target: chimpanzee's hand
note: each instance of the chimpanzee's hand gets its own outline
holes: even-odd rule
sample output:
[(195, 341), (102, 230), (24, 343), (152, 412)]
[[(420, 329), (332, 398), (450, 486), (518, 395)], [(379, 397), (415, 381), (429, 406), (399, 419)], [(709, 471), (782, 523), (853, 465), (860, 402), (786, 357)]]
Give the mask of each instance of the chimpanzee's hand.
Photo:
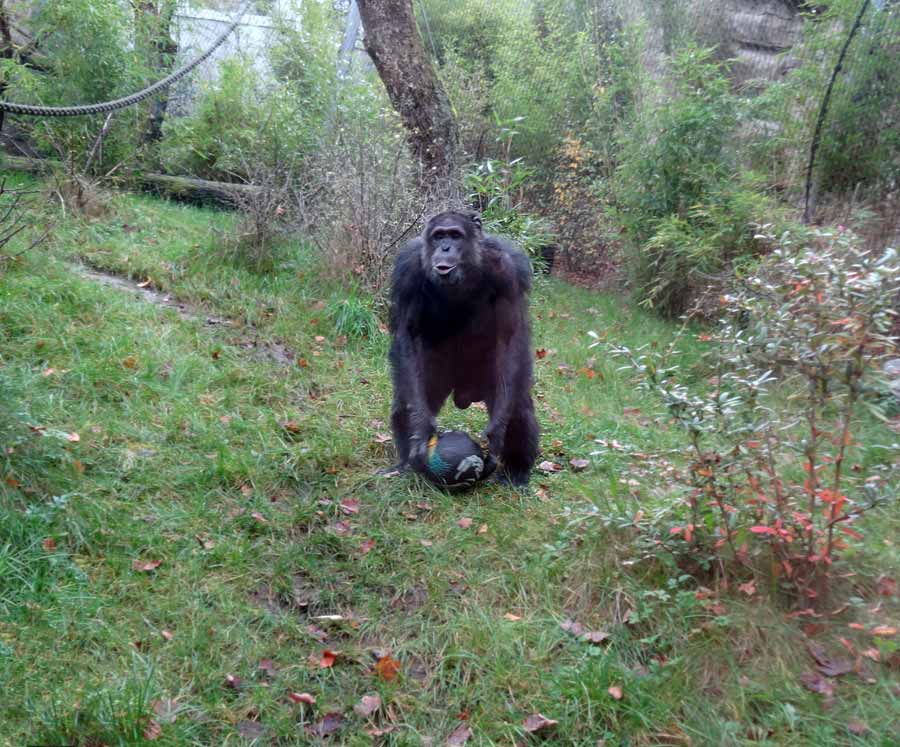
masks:
[(488, 449), (490, 454), (499, 459), (503, 449), (506, 433), (506, 428), (500, 424), (489, 423), (485, 431), (485, 436), (488, 442)]
[(409, 464), (413, 469), (420, 472), (425, 470), (427, 463), (427, 456), (429, 441), (436, 432), (437, 428), (436, 420), (431, 417), (425, 419), (414, 429), (410, 439)]

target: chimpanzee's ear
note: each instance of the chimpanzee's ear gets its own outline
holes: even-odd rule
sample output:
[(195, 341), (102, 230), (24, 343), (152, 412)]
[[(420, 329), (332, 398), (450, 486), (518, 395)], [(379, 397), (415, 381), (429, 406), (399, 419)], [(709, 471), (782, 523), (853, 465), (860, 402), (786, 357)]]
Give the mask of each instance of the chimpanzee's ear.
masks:
[(468, 214), (470, 220), (476, 228), (478, 234), (481, 235), (483, 230), (481, 216), (479, 212), (474, 210), (470, 210)]

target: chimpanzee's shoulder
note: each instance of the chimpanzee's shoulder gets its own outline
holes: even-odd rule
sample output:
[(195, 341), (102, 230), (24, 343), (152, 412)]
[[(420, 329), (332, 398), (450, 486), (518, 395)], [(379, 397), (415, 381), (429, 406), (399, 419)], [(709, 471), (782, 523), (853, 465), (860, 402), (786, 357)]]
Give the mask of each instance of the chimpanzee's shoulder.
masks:
[(528, 292), (531, 288), (533, 272), (530, 260), (523, 250), (516, 244), (510, 240), (496, 235), (486, 235), (482, 243), (485, 258), (492, 270), (497, 276), (514, 279), (519, 291)]
[(401, 293), (415, 286), (420, 282), (422, 273), (421, 254), (423, 243), (422, 238), (416, 237), (408, 242), (401, 250), (395, 260), (392, 276), (392, 290), (394, 294)]

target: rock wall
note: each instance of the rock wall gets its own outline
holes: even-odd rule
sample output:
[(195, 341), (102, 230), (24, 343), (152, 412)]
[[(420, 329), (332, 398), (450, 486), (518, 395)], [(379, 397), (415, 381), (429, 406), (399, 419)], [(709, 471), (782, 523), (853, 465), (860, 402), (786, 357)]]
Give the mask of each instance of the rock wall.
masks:
[(765, 83), (781, 78), (790, 70), (794, 63), (790, 55), (784, 55), (801, 40), (803, 21), (794, 3), (783, 0), (726, 0), (724, 12), (727, 38), (731, 58), (735, 60), (733, 73), (737, 82), (752, 85), (756, 82)]

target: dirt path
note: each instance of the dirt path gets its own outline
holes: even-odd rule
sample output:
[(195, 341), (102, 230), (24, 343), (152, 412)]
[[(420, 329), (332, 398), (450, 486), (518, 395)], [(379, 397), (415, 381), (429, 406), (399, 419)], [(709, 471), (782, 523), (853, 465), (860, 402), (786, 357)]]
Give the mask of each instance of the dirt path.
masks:
[(213, 329), (217, 328), (230, 329), (243, 333), (240, 337), (224, 340), (225, 344), (244, 351), (259, 360), (264, 360), (287, 366), (294, 365), (295, 356), (287, 346), (281, 343), (261, 340), (258, 330), (251, 326), (242, 325), (235, 320), (210, 314), (200, 306), (180, 300), (168, 293), (153, 287), (151, 283), (139, 283), (133, 279), (82, 263), (69, 263), (70, 269), (79, 276), (125, 293), (129, 293), (140, 301), (160, 307), (172, 309), (185, 321), (200, 321), (205, 327)]

